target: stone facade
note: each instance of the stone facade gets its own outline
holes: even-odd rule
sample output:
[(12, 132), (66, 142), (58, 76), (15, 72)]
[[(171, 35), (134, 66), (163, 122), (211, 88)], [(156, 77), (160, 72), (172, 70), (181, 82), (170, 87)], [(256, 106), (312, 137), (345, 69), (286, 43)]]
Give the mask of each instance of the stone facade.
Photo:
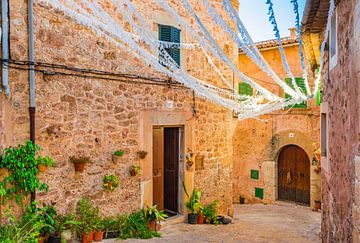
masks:
[[(322, 200), (323, 204), (322, 225), (322, 236), (323, 242), (360, 242), (360, 223), (359, 158), (359, 104), (360, 44), (360, 1), (356, 0), (343, 1), (337, 1), (336, 9), (337, 15), (337, 64), (333, 67), (329, 66), (329, 50), (325, 51), (323, 58), (323, 67), (322, 76), (323, 94), (321, 111), (324, 124), (328, 124), (321, 132), (326, 136), (322, 141), (323, 149), (328, 148), (321, 158), (322, 173)], [(316, 16), (327, 15), (328, 9), (317, 9), (316, 4), (308, 6)], [(323, 37), (325, 22), (321, 28), (307, 30)], [(315, 18), (314, 22), (308, 21), (310, 26), (320, 22)]]
[[(314, 100), (307, 101), (307, 108), (300, 108), (286, 109), (282, 111), (277, 111), (263, 116), (258, 119), (251, 119), (238, 122), (233, 139), (234, 146), (233, 185), (233, 203), (239, 203), (240, 197), (245, 198), (245, 203), (272, 203), (278, 199), (278, 156), (284, 146), (289, 145), (296, 145), (306, 151), (310, 161), (310, 205), (313, 206), (315, 200), (320, 200), (321, 194), (320, 174), (315, 172), (317, 165), (312, 163), (314, 156), (314, 151), (319, 147), (319, 109)], [(245, 54), (239, 53), (239, 68), (248, 75), (279, 96), (284, 98), (284, 91), (277, 85), (252, 62), (251, 62)], [(272, 41), (258, 43), (261, 53), (274, 71), (283, 80), (288, 77), (282, 65), (280, 53), (276, 45), (276, 41)], [(295, 38), (284, 38), (284, 46), (286, 55), (290, 66), (295, 77), (302, 77), (302, 72), (300, 67), (299, 50), (299, 46)], [(259, 180), (250, 179), (250, 170), (259, 170)], [(264, 196), (262, 200), (255, 196), (255, 187), (263, 189)], [(310, 87), (313, 79), (313, 73), (309, 69)]]
[[(142, 78), (133, 79), (109, 80), (79, 76), (78, 72), (47, 67), (45, 72), (36, 72), (36, 142), (44, 149), (43, 153), (52, 156), (56, 161), (56, 166), (39, 176), (49, 184), (50, 189), (47, 194), (37, 193), (37, 199), (41, 202), (56, 202), (57, 209), (62, 213), (73, 209), (81, 196), (89, 196), (105, 215), (131, 211), (152, 203), (152, 125), (176, 125), (185, 127), (185, 146), (191, 148), (195, 155), (204, 155), (204, 169), (199, 171), (185, 169), (184, 161), (180, 166), (184, 171), (180, 178), (186, 182), (189, 191), (194, 187), (204, 189), (204, 203), (214, 199), (220, 199), (222, 213), (232, 206), (232, 138), (236, 120), (232, 116), (231, 112), (209, 101), (193, 96), (192, 90), (176, 85), (166, 85), (167, 78), (139, 60), (100, 37), (85, 27), (78, 24), (54, 9), (36, 3), (34, 12), (35, 24), (35, 61), (66, 65), (71, 67), (96, 69), (116, 73), (126, 73), (159, 78), (164, 80), (161, 85), (145, 84)], [(0, 96), (1, 109), (0, 118), (0, 142), (2, 147), (22, 143), (29, 138), (29, 125), (28, 102), (29, 98), (28, 71), (20, 70), (13, 65), (9, 69), (9, 76), (12, 93), (11, 97)], [(21, 0), (10, 1), (11, 55), (12, 60), (27, 60), (28, 41), (27, 22), (27, 3)], [(204, 80), (214, 80), (218, 78), (206, 61), (206, 57), (198, 51), (182, 50), (182, 67), (190, 73)], [(157, 6), (147, 1), (133, 1), (157, 37), (157, 24), (169, 24), (178, 26), (173, 16), (169, 16)], [(206, 15), (201, 6), (195, 1), (190, 1), (220, 45), (236, 64), (237, 62), (237, 50), (234, 45)], [(75, 173), (73, 165), (69, 161), (69, 156), (83, 154), (91, 157), (92, 162), (87, 166), (84, 173)], [(105, 174), (116, 174), (120, 179), (120, 187), (112, 193), (103, 191), (102, 180)], [(118, 149), (126, 150), (126, 154), (121, 163), (115, 164), (111, 162), (111, 154)], [(130, 177), (128, 170), (134, 163), (142, 166), (142, 176)], [(192, 26), (196, 25), (179, 3), (172, 3)], [(181, 30), (181, 42), (194, 42), (185, 30)], [(135, 155), (138, 150), (148, 151), (147, 157), (142, 160)], [(233, 74), (219, 63), (221, 69), (230, 80)], [(110, 4), (106, 1), (102, 1), (109, 12), (113, 12)], [(130, 31), (129, 25), (120, 16), (119, 21)], [(173, 108), (169, 109), (166, 105), (167, 100), (173, 101)], [(215, 7), (221, 9), (218, 1), (213, 1)], [(228, 22), (228, 16), (221, 12)]]

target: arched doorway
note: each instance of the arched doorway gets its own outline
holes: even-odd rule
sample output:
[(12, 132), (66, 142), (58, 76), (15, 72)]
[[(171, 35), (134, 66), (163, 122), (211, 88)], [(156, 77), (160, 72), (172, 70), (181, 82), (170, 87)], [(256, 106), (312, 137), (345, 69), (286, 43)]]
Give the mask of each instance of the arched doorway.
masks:
[(310, 205), (310, 163), (309, 158), (305, 151), (301, 148), (295, 145), (289, 145), (284, 147), (281, 151), (279, 155), (278, 162), (278, 200), (290, 201), (306, 205)]

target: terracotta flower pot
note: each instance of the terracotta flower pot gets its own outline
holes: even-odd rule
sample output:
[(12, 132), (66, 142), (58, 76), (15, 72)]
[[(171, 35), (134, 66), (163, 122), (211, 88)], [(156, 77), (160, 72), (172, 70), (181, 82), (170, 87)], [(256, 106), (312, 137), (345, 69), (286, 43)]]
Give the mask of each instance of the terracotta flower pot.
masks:
[(104, 236), (104, 231), (95, 231), (94, 234), (94, 238), (93, 236), (94, 241), (99, 242), (103, 240)]
[(197, 220), (197, 224), (203, 224), (204, 222), (205, 217), (201, 214), (199, 214)]
[(113, 154), (112, 157), (112, 162), (116, 164), (116, 163), (120, 163), (121, 159), (123, 156), (118, 156)]
[(43, 164), (39, 164), (38, 166), (39, 172), (45, 172), (47, 169), (47, 167)]
[(85, 163), (74, 163), (75, 171), (78, 172), (83, 172), (85, 168)]
[(44, 236), (38, 239), (38, 243), (44, 243), (47, 237)]
[(153, 220), (152, 220), (148, 222), (148, 227), (149, 229), (157, 232), (158, 231), (160, 231), (161, 227), (161, 225), (155, 221)]
[(83, 231), (82, 236), (82, 242), (85, 243), (89, 243), (93, 241), (94, 236), (94, 232), (92, 232), (88, 234), (85, 234)]
[(130, 175), (133, 177), (137, 175), (136, 171), (134, 170), (136, 169), (131, 168), (130, 171)]

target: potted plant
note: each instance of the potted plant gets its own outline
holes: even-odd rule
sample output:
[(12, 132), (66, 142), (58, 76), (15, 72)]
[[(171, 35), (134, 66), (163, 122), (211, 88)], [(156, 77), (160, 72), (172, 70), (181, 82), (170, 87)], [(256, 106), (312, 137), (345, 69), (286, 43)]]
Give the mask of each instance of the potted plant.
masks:
[(203, 214), (203, 207), (201, 207), (198, 212), (197, 224), (203, 224), (205, 219), (205, 216)]
[(118, 150), (114, 152), (112, 156), (112, 159), (113, 163), (117, 163), (120, 159), (122, 157), (125, 155), (125, 151), (121, 150)]
[(137, 154), (140, 159), (143, 159), (147, 156), (148, 152), (141, 150), (136, 152), (138, 153)]
[(48, 166), (49, 167), (53, 167), (55, 166), (55, 162), (54, 161), (51, 157), (47, 156), (43, 157), (38, 157), (37, 159), (39, 172), (45, 172)]
[(119, 183), (119, 182), (118, 178), (114, 175), (105, 175), (103, 181), (103, 185), (105, 189), (110, 191), (112, 192), (118, 187)]
[(129, 172), (130, 170), (130, 175), (134, 177), (135, 176), (141, 173), (141, 167), (138, 165), (133, 165), (131, 166)]
[(118, 238), (119, 234), (118, 220), (116, 218), (112, 217), (106, 217), (108, 218), (104, 218), (102, 222), (105, 233), (104, 232), (104, 237), (105, 239)]
[(95, 225), (96, 221), (99, 217), (99, 208), (93, 206), (90, 200), (86, 198), (83, 198), (79, 200), (78, 205), (79, 218), (80, 218), (82, 234), (82, 242), (84, 243), (91, 242), (93, 241)]
[(207, 223), (218, 224), (217, 212), (217, 208), (219, 203), (217, 200), (215, 200), (209, 204), (205, 205), (203, 209), (202, 210), (202, 214), (205, 218), (205, 222)]
[(155, 205), (151, 207), (147, 207), (144, 211), (145, 218), (148, 220), (148, 228), (155, 231), (160, 231), (161, 227), (162, 226), (158, 223), (161, 221), (166, 220), (167, 216), (162, 209), (160, 212), (157, 208), (157, 205)]
[(103, 240), (104, 238), (104, 226), (103, 221), (100, 217), (95, 220), (94, 229), (95, 230), (94, 233), (94, 238), (93, 236), (94, 241), (99, 242)]
[(67, 215), (59, 215), (55, 218), (54, 229), (54, 230), (50, 235), (48, 239), (48, 243), (60, 243), (67, 240), (70, 240), (72, 235), (72, 231), (77, 232), (80, 226), (80, 222), (76, 221), (75, 216), (74, 214), (69, 214)]
[(196, 224), (197, 222), (199, 209), (200, 211), (202, 208), (201, 203), (200, 205), (200, 200), (202, 193), (203, 192), (199, 189), (194, 188), (194, 189), (190, 197), (189, 196), (186, 190), (185, 189), (185, 194), (186, 194), (189, 200), (187, 201), (185, 205), (185, 206), (192, 212), (188, 214), (188, 223), (191, 224)]
[(83, 172), (86, 164), (90, 162), (90, 157), (82, 156), (75, 157), (77, 156), (72, 156), (71, 155), (70, 160), (74, 165), (76, 173), (77, 172)]

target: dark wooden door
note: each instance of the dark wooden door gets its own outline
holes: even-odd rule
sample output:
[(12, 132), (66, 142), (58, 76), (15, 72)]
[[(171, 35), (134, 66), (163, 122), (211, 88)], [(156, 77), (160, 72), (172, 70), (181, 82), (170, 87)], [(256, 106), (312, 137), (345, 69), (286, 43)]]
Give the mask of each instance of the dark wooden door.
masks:
[(179, 127), (175, 128), (164, 128), (164, 209), (173, 212), (178, 212), (178, 193), (179, 159)]
[(299, 147), (294, 145), (290, 145), (283, 148), (279, 156), (278, 167), (278, 196), (279, 200), (291, 201), (303, 204), (310, 205), (310, 162), (308, 157), (305, 151)]

